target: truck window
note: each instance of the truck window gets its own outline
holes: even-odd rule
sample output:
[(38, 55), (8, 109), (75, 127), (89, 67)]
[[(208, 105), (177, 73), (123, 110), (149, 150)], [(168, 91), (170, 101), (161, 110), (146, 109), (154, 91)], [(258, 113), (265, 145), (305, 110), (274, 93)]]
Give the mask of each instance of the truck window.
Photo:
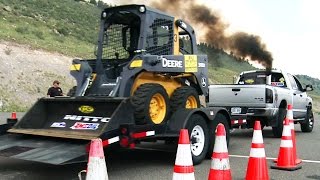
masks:
[(288, 74), (288, 76), (290, 83), (292, 87), (292, 89), (297, 90), (298, 90), (298, 87), (294, 78), (291, 74)]
[(296, 83), (298, 90), (303, 92), (304, 90), (303, 86), (301, 84), (298, 79), (294, 76), (293, 77)]
[(246, 73), (241, 75), (239, 80), (238, 83), (239, 84), (266, 84), (266, 73), (264, 72), (253, 72), (251, 73)]
[(285, 78), (284, 78), (282, 73), (272, 73), (271, 78), (271, 84), (272, 86), (283, 87), (287, 87), (285, 80)]

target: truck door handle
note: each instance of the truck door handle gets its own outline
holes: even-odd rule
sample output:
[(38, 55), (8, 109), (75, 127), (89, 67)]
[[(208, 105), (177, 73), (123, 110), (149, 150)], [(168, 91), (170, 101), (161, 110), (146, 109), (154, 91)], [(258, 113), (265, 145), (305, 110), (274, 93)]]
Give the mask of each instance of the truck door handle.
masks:
[(293, 95), (296, 95), (296, 93), (293, 93)]
[(234, 91), (239, 92), (240, 90), (240, 88), (233, 88), (232, 91)]
[(300, 94), (300, 98), (301, 97), (304, 95)]

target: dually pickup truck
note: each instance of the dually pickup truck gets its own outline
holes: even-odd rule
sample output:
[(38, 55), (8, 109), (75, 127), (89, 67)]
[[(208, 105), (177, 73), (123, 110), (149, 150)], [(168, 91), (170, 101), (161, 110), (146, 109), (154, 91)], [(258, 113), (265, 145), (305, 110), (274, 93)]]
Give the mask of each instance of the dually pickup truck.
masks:
[(312, 91), (313, 89), (312, 85), (306, 85), (304, 88), (296, 77), (288, 73), (278, 70), (264, 71), (266, 70), (255, 70), (253, 71), (245, 71), (240, 74), (235, 84), (223, 85), (209, 85), (209, 96), (207, 106), (213, 107), (218, 106), (227, 108), (232, 117), (242, 116), (246, 116), (246, 128), (252, 128), (255, 120), (260, 120), (263, 127), (264, 126), (271, 126), (275, 137), (281, 137), (283, 128), (283, 120), (286, 116), (288, 103), (293, 105), (293, 118), (295, 123), (300, 123), (302, 132), (310, 132), (313, 130), (314, 120), (312, 109), (312, 99), (307, 95), (306, 91)]

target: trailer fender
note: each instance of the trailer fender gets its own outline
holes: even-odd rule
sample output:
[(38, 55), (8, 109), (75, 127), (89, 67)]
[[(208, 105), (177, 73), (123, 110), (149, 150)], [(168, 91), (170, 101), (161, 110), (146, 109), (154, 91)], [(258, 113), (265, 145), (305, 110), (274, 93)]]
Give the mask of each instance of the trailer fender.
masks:
[(227, 118), (230, 128), (230, 116), (228, 112), (225, 108), (199, 108), (197, 109), (180, 109), (178, 110), (173, 114), (168, 122), (168, 127), (167, 132), (172, 132), (179, 133), (180, 129), (186, 128), (187, 123), (191, 116), (191, 115), (195, 114), (199, 114), (204, 117), (207, 121), (207, 123), (214, 120), (217, 114), (223, 114)]

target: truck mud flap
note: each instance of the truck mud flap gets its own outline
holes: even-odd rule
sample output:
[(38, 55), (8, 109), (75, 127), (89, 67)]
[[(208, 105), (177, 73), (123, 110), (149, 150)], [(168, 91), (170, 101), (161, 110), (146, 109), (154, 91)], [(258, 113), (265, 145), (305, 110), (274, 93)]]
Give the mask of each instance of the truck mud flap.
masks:
[(87, 160), (86, 146), (90, 141), (68, 140), (68, 141), (56, 138), (52, 138), (38, 137), (28, 135), (8, 134), (5, 135), (0, 136), (0, 156), (7, 157), (24, 160), (44, 163), (56, 165), (73, 164), (73, 163), (86, 162)]

